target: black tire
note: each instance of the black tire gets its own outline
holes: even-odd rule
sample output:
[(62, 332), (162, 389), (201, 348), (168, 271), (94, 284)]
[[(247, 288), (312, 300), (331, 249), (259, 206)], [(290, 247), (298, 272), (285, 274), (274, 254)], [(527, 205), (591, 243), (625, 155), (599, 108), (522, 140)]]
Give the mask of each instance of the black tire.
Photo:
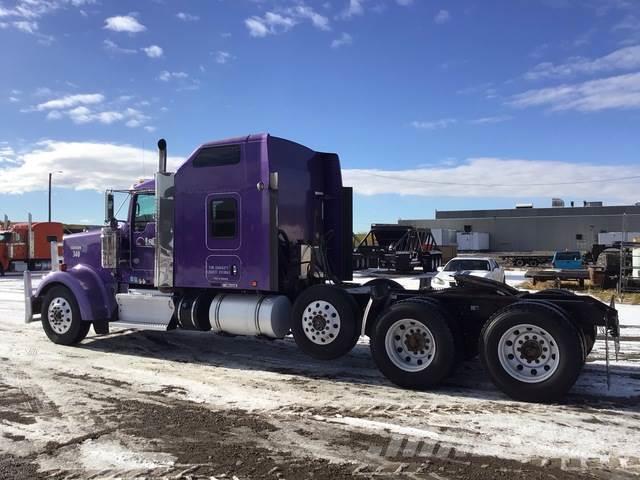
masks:
[[(561, 310), (545, 303), (531, 302), (520, 302), (502, 309), (492, 316), (483, 328), (479, 341), (479, 350), (481, 362), (496, 386), (510, 397), (518, 400), (532, 402), (547, 402), (559, 400), (570, 390), (579, 376), (584, 360), (584, 345), (581, 333)], [(501, 339), (508, 331), (521, 324), (531, 325), (544, 330), (554, 339), (555, 343), (543, 335), (534, 343), (537, 349), (537, 342), (544, 343), (544, 337), (553, 353), (552, 344), (557, 352), (557, 357), (550, 355), (544, 366), (545, 370), (549, 365), (549, 376), (535, 383), (530, 383), (517, 379), (503, 367), (498, 351)], [(525, 359), (521, 362), (527, 365), (518, 369), (531, 380), (545, 376), (542, 365), (538, 367), (532, 359), (528, 364)], [(541, 348), (539, 354), (544, 355)], [(537, 376), (539, 369), (541, 376)]]
[[(311, 357), (323, 360), (329, 360), (341, 357), (351, 351), (356, 344), (360, 336), (361, 320), (358, 306), (352, 296), (340, 288), (327, 285), (316, 285), (308, 288), (301, 293), (295, 301), (291, 313), (291, 329), (295, 342), (302, 351)], [(324, 307), (329, 306), (326, 312), (332, 312), (339, 318), (339, 323), (331, 324), (331, 313), (325, 313)], [(326, 328), (317, 331), (311, 323), (316, 320)], [(331, 333), (333, 325), (339, 325), (335, 333)], [(322, 337), (326, 340), (326, 344), (313, 343), (317, 341), (322, 341)], [(311, 337), (307, 336), (307, 332)]]
[[(65, 287), (61, 286), (57, 286), (50, 289), (45, 295), (42, 303), (41, 318), (42, 325), (45, 332), (49, 339), (54, 343), (64, 345), (73, 345), (78, 343), (84, 339), (88, 333), (92, 322), (82, 320), (76, 300), (72, 293)], [(70, 324), (67, 330), (63, 332), (55, 331), (48, 314), (51, 302), (59, 302), (62, 306), (67, 307), (64, 312), (60, 312), (70, 316)], [(66, 303), (58, 301), (63, 298)]]
[[(419, 389), (427, 389), (435, 386), (452, 373), (456, 363), (457, 351), (452, 332), (446, 320), (437, 307), (424, 302), (405, 301), (391, 306), (379, 319), (375, 327), (373, 336), (370, 340), (370, 349), (375, 362), (382, 373), (392, 382), (404, 388)], [(428, 365), (419, 371), (409, 371), (398, 366), (399, 360), (395, 353), (390, 352), (387, 347), (391, 347), (393, 342), (397, 342), (400, 336), (391, 336), (399, 322), (407, 321), (418, 327), (426, 327), (432, 336), (435, 347), (435, 353), (425, 361), (429, 361)], [(411, 358), (408, 368), (420, 368), (421, 359)], [(407, 335), (407, 341), (412, 341), (409, 336), (414, 332), (410, 331)], [(425, 348), (424, 352), (428, 355), (429, 349)], [(394, 355), (396, 364), (390, 355)], [(390, 334), (389, 343), (386, 336)], [(418, 329), (415, 334), (419, 338)]]
[(513, 264), (517, 267), (521, 268), (521, 267), (525, 266), (525, 261), (521, 259), (517, 259), (513, 261)]
[(0, 277), (4, 277), (5, 276), (5, 272), (4, 268), (2, 264), (0, 264)]

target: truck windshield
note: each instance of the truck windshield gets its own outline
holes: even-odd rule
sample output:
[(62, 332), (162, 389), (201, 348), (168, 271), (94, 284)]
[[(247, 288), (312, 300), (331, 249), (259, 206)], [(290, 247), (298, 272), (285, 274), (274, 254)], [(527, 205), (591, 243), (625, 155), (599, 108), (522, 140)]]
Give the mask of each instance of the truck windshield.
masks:
[(465, 271), (469, 270), (482, 271), (490, 271), (489, 262), (484, 260), (466, 259), (459, 259), (455, 260), (451, 260), (444, 269), (444, 271)]
[(5, 243), (10, 242), (11, 238), (11, 234), (10, 232), (6, 232), (4, 233), (0, 233), (0, 243)]

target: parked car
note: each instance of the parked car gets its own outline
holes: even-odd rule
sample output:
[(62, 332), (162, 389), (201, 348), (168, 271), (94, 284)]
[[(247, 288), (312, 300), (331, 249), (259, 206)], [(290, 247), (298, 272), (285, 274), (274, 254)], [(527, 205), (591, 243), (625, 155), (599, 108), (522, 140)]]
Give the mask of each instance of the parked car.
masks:
[(504, 270), (493, 258), (483, 257), (457, 257), (452, 259), (443, 267), (438, 268), (438, 272), (431, 282), (431, 286), (435, 289), (441, 289), (448, 288), (456, 284), (455, 280), (453, 276), (457, 273), (464, 272), (474, 276), (491, 279), (500, 282), (505, 283), (505, 274)]
[(584, 266), (581, 253), (578, 251), (559, 251), (554, 254), (552, 262), (553, 268), (558, 269), (570, 269), (568, 270), (582, 269)]

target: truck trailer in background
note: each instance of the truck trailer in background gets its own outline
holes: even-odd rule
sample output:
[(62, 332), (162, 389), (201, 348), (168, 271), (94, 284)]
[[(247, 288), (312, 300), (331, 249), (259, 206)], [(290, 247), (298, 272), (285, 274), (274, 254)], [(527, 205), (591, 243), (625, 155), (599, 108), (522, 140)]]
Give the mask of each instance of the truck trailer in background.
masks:
[(51, 268), (51, 242), (56, 241), (60, 246), (58, 252), (62, 254), (63, 224), (56, 222), (31, 222), (9, 223), (6, 218), (0, 230), (0, 276), (9, 271), (44, 270)]

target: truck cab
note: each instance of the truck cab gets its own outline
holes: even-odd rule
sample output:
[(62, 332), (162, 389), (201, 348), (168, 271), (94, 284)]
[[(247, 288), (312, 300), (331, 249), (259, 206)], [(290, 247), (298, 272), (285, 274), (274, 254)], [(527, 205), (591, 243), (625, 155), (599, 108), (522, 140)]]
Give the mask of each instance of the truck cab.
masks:
[[(266, 134), (258, 134), (206, 143), (197, 148), (174, 173), (166, 171), (166, 143), (161, 140), (159, 169), (154, 178), (140, 181), (127, 190), (108, 190), (105, 196), (105, 228), (64, 237), (64, 271), (45, 276), (36, 297), (43, 300), (50, 285), (65, 285), (78, 301), (82, 318), (103, 326), (111, 322), (157, 324), (170, 328), (178, 327), (281, 336), (288, 331), (288, 320), (273, 325), (233, 326), (219, 313), (227, 308), (252, 310), (273, 303), (281, 311), (307, 286), (329, 280), (339, 282), (351, 279), (351, 190), (342, 186), (339, 159), (336, 154), (315, 151), (294, 142)], [(116, 217), (114, 204), (116, 195), (124, 195), (126, 208)], [(147, 312), (155, 312), (155, 318), (142, 319)]]
[(575, 270), (582, 269), (584, 265), (583, 262), (581, 253), (578, 251), (559, 251), (554, 254), (552, 261), (553, 268), (558, 269)]

